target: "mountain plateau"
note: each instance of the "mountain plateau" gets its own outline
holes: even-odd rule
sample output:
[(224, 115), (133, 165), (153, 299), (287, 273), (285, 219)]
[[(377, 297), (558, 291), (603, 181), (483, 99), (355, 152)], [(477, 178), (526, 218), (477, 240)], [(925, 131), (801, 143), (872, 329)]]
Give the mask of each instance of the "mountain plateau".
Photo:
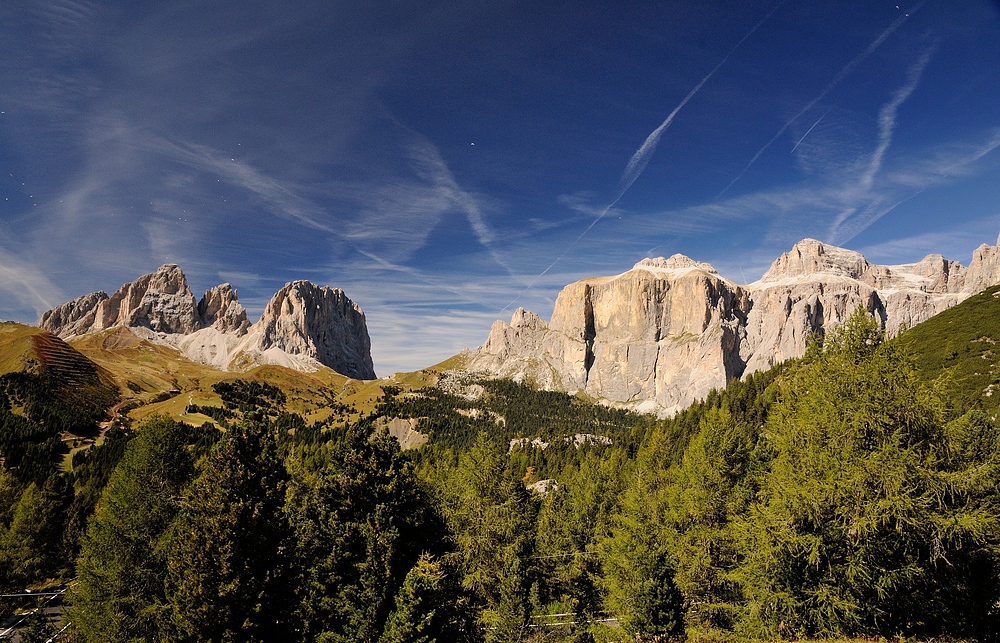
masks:
[(463, 355), (466, 369), (531, 382), (548, 390), (580, 391), (613, 404), (670, 415), (736, 377), (766, 369), (781, 361), (803, 355), (810, 335), (832, 328), (847, 318), (856, 307), (863, 306), (880, 320), (890, 337), (943, 311), (1000, 280), (1000, 251), (997, 246), (980, 245), (968, 267), (935, 254), (913, 264), (879, 265), (868, 262), (861, 254), (807, 238), (779, 257), (758, 281), (742, 286), (723, 278), (711, 265), (678, 254), (668, 258), (644, 259), (621, 275), (583, 279), (564, 288), (558, 296), (549, 322), (519, 307), (509, 322), (495, 321), (484, 345)]

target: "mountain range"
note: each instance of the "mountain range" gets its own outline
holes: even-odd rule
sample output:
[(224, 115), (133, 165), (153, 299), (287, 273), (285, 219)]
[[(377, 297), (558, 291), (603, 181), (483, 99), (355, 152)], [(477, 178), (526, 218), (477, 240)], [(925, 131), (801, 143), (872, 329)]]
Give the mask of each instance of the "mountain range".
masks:
[[(582, 279), (563, 288), (548, 321), (519, 307), (509, 322), (495, 321), (484, 344), (443, 363), (449, 367), (529, 382), (542, 389), (582, 393), (610, 404), (667, 415), (746, 374), (768, 369), (776, 363), (805, 354), (809, 337), (839, 324), (861, 305), (878, 318), (890, 336), (930, 318), (1000, 280), (999, 246), (980, 245), (968, 267), (934, 253), (913, 264), (881, 265), (868, 262), (861, 254), (807, 238), (776, 259), (761, 279), (743, 286), (724, 278), (710, 265), (681, 255), (645, 259), (620, 275)], [(126, 328), (142, 339), (177, 350), (191, 360), (223, 371), (245, 371), (264, 363), (308, 372), (327, 367), (350, 378), (375, 379), (365, 314), (343, 291), (302, 281), (289, 282), (273, 296), (258, 322), (251, 324), (230, 283), (211, 288), (196, 302), (179, 267), (170, 264), (124, 285), (110, 297), (102, 291), (82, 296), (44, 313), (38, 326), (66, 340), (116, 328)]]
[(42, 315), (38, 326), (66, 339), (122, 326), (150, 342), (173, 347), (191, 360), (223, 370), (245, 371), (257, 365), (272, 364), (309, 372), (325, 366), (351, 378), (372, 379), (376, 378), (370, 351), (370, 342), (364, 312), (342, 290), (318, 286), (307, 281), (289, 282), (271, 298), (258, 322), (251, 325), (233, 287), (228, 282), (210, 289), (197, 302), (180, 267), (169, 263), (155, 271), (123, 285), (111, 297), (102, 291), (88, 294), (55, 307)]
[(934, 253), (916, 263), (885, 266), (870, 263), (859, 253), (806, 238), (776, 259), (760, 280), (744, 286), (725, 279), (710, 265), (678, 254), (669, 258), (644, 259), (621, 275), (583, 279), (562, 289), (549, 322), (522, 308), (515, 311), (509, 323), (495, 322), (484, 345), (462, 355), (464, 368), (533, 383), (542, 388), (584, 393), (612, 403), (664, 415), (675, 412), (731, 380), (804, 354), (810, 337), (842, 322), (860, 305), (879, 319), (890, 336), (940, 313), (992, 284), (1000, 283), (1000, 250), (985, 243), (975, 251), (969, 268)]

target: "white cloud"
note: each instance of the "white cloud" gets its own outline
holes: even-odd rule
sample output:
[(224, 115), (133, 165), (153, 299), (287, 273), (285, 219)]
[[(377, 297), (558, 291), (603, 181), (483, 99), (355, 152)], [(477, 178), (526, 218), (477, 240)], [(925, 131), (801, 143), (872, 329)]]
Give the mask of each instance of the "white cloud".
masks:
[(779, 139), (796, 121), (810, 111), (847, 77), (851, 74), (858, 65), (869, 57), (913, 14), (922, 8), (930, 0), (922, 0), (917, 5), (898, 18), (880, 33), (878, 37), (841, 69), (819, 94), (802, 108), (797, 114), (783, 124), (776, 134), (757, 152), (745, 166), (715, 198), (718, 198), (725, 194), (731, 187), (739, 181), (773, 143)]
[(932, 254), (939, 254), (968, 266), (972, 257), (967, 254), (968, 249), (977, 247), (983, 243), (995, 244), (994, 236), (1000, 232), (1000, 211), (995, 215), (968, 221), (963, 221), (960, 227), (947, 227), (939, 231), (907, 236), (859, 248), (858, 250), (870, 260), (880, 263), (889, 264), (913, 261), (915, 257), (920, 257)]
[(32, 311), (36, 320), (42, 313), (63, 302), (61, 290), (46, 276), (37, 264), (27, 261), (0, 246), (0, 293), (4, 293), (0, 305), (0, 318), (21, 319)]
[(894, 93), (890, 101), (884, 104), (880, 110), (878, 119), (879, 135), (879, 143), (872, 155), (867, 168), (860, 181), (862, 188), (867, 189), (871, 188), (880, 169), (886, 152), (890, 146), (899, 108), (915, 90), (934, 50), (933, 47), (927, 50), (910, 69), (907, 75), (907, 82)]

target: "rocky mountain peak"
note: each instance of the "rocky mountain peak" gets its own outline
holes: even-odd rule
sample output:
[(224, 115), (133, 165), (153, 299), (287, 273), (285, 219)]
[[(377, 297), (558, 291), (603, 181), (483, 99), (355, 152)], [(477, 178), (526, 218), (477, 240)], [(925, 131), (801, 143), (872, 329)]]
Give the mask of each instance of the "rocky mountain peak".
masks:
[(640, 261), (633, 266), (632, 270), (643, 270), (654, 273), (661, 272), (668, 272), (675, 274), (671, 276), (676, 276), (684, 272), (692, 270), (697, 270), (711, 274), (718, 274), (714, 267), (707, 263), (696, 261), (682, 254), (675, 254), (666, 259), (662, 257), (650, 258), (646, 258)]
[(116, 327), (140, 327), (163, 333), (189, 333), (200, 329), (200, 320), (195, 299), (189, 288), (184, 274), (176, 264), (165, 264), (156, 271), (124, 284), (110, 297), (102, 291), (86, 295), (65, 303), (43, 314), (39, 326), (62, 337), (66, 337)]
[(277, 348), (287, 353), (308, 355), (342, 374), (360, 379), (375, 379), (375, 374), (370, 353), (370, 340), (363, 311), (339, 289), (318, 286), (310, 282), (301, 280), (288, 283), (274, 295), (267, 305), (258, 324), (259, 346), (262, 350)]
[(110, 297), (104, 292), (92, 293), (63, 304), (43, 314), (39, 326), (63, 338), (114, 328), (127, 328), (149, 341), (174, 347), (190, 359), (226, 370), (233, 368), (241, 370), (263, 363), (280, 365), (301, 370), (314, 370), (322, 364), (350, 377), (372, 380), (375, 376), (370, 351), (370, 343), (364, 313), (342, 290), (317, 286), (307, 281), (291, 281), (273, 296), (258, 324), (250, 324), (234, 289), (228, 282), (209, 289), (197, 304), (180, 267), (168, 263), (156, 271), (125, 284)]
[(857, 252), (829, 245), (814, 239), (807, 238), (795, 244), (789, 252), (784, 253), (775, 260), (760, 281), (771, 282), (790, 278), (810, 276), (822, 274), (840, 276), (855, 279), (859, 278), (871, 267), (864, 256)]
[(526, 328), (537, 329), (546, 326), (539, 316), (533, 312), (525, 310), (523, 307), (518, 307), (513, 314), (511, 319), (510, 326), (516, 328)]
[(190, 293), (185, 275), (177, 264), (164, 264), (153, 273), (142, 277), (134, 283), (139, 283), (144, 281), (148, 284), (147, 289), (150, 291), (166, 294)]
[(165, 264), (155, 272), (140, 277), (135, 281), (125, 284), (109, 298), (98, 304), (95, 317), (95, 331), (118, 326), (144, 327), (156, 332), (171, 333), (191, 333), (200, 327), (195, 298), (189, 288), (184, 274), (176, 264)]
[(761, 280), (742, 287), (719, 276), (711, 266), (681, 255), (642, 260), (630, 270), (617, 276), (588, 278), (566, 286), (558, 296), (549, 323), (528, 311), (516, 310), (510, 324), (495, 322), (486, 343), (469, 355), (466, 367), (498, 377), (529, 379), (546, 388), (581, 392), (632, 408), (670, 413), (734, 379), (804, 354), (810, 334), (821, 333), (842, 323), (860, 305), (880, 319), (890, 337), (902, 327), (911, 327), (956, 304), (981, 289), (1000, 282), (1000, 247), (983, 245), (975, 251), (969, 269), (940, 255), (929, 255), (917, 263), (887, 266), (869, 263), (860, 253), (806, 238), (776, 259)]
[(98, 304), (108, 299), (108, 295), (102, 291), (98, 291), (61, 304), (43, 314), (39, 323), (39, 327), (64, 337), (79, 335), (89, 332), (94, 326)]
[(202, 327), (214, 327), (221, 331), (242, 335), (246, 333), (250, 326), (245, 310), (238, 300), (237, 292), (228, 282), (209, 289), (198, 304), (198, 311)]
[(983, 244), (973, 252), (973, 257), (969, 267), (966, 279), (966, 287), (974, 291), (978, 291), (1000, 282), (1000, 238), (998, 238), (998, 246)]

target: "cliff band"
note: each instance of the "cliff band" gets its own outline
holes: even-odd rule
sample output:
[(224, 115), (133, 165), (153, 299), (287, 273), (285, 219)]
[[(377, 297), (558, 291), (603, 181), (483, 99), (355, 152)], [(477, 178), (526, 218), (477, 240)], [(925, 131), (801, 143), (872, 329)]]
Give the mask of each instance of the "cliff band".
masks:
[(758, 282), (738, 286), (717, 273), (712, 266), (681, 255), (640, 261), (631, 270), (616, 276), (584, 279), (565, 287), (558, 296), (550, 322), (522, 308), (514, 312), (510, 322), (496, 321), (484, 345), (467, 354), (467, 369), (533, 382), (542, 388), (584, 392), (595, 397), (641, 410), (670, 414), (731, 380), (804, 354), (809, 336), (843, 322), (859, 304), (879, 318), (890, 336), (931, 317), (1000, 280), (1000, 253), (996, 246), (981, 245), (968, 268), (938, 255), (929, 255), (918, 263), (889, 266), (871, 264), (858, 253), (807, 238), (779, 257)]

